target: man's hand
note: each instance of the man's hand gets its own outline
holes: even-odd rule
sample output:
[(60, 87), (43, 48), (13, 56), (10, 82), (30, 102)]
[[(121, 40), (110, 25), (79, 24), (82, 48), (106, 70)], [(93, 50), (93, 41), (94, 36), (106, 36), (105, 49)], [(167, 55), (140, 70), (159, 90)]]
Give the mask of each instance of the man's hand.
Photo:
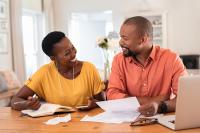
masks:
[(137, 97), (137, 99), (139, 102), (141, 106), (138, 109), (138, 111), (142, 114), (146, 116), (151, 116), (155, 115), (158, 111), (160, 102), (163, 101), (168, 101), (170, 97), (169, 95), (160, 95), (162, 96), (148, 97)]
[(144, 96), (142, 97), (137, 97), (137, 99), (141, 106), (142, 105), (148, 104), (154, 102), (158, 102), (159, 103), (161, 101), (166, 101), (170, 99), (170, 95), (159, 95), (161, 96), (149, 97)]
[(138, 108), (138, 111), (143, 115), (147, 116), (151, 116), (155, 115), (158, 111), (159, 103), (157, 102), (153, 102), (149, 103), (142, 105)]

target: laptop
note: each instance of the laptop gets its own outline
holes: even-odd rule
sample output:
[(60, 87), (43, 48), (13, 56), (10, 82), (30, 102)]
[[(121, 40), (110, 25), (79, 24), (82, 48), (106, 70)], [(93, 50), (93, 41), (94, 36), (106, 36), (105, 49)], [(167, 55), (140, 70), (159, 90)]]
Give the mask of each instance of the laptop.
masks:
[(188, 76), (180, 77), (179, 82), (178, 88), (178, 92), (176, 106), (176, 110), (175, 115), (172, 115), (164, 116), (158, 119), (158, 121), (160, 124), (165, 126), (173, 130), (177, 130), (193, 128), (200, 127), (200, 75), (197, 75), (193, 76)]

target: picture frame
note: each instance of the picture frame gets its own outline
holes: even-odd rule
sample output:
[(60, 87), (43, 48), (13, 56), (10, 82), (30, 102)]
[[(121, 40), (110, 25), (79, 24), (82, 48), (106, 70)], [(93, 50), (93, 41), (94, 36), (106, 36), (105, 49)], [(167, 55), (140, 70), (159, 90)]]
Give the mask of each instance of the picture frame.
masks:
[(4, 20), (0, 20), (0, 31), (7, 31), (8, 27), (8, 22)]
[(6, 19), (7, 15), (7, 5), (6, 1), (2, 0), (0, 0), (0, 19)]
[(7, 41), (8, 38), (7, 33), (1, 32), (0, 33), (0, 53), (7, 53), (8, 49), (7, 47), (8, 39)]
[(9, 35), (10, 35), (8, 24), (9, 24), (9, 0), (0, 0), (0, 54), (4, 54), (8, 53)]

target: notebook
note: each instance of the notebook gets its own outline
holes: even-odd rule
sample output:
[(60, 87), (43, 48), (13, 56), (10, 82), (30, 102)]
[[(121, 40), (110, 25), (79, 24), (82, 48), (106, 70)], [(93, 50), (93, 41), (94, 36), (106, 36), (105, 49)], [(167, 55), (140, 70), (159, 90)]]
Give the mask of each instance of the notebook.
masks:
[(20, 111), (24, 114), (26, 114), (32, 117), (38, 117), (52, 115), (55, 113), (62, 112), (72, 112), (76, 111), (74, 108), (66, 106), (64, 106), (57, 104), (45, 103), (41, 103), (41, 105), (39, 109), (37, 110), (33, 110), (29, 109)]

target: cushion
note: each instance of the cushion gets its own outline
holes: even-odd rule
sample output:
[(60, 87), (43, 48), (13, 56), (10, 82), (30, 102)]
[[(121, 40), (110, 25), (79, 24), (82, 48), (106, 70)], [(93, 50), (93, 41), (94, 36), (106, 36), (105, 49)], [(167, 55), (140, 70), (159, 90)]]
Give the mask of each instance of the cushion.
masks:
[(1, 72), (0, 74), (0, 92), (6, 91), (8, 87), (7, 88), (7, 84), (3, 74)]
[(13, 89), (22, 87), (21, 86), (21, 85), (14, 72), (10, 71), (0, 71), (1, 75), (3, 75), (4, 79), (4, 80), (6, 83), (8, 89)]

